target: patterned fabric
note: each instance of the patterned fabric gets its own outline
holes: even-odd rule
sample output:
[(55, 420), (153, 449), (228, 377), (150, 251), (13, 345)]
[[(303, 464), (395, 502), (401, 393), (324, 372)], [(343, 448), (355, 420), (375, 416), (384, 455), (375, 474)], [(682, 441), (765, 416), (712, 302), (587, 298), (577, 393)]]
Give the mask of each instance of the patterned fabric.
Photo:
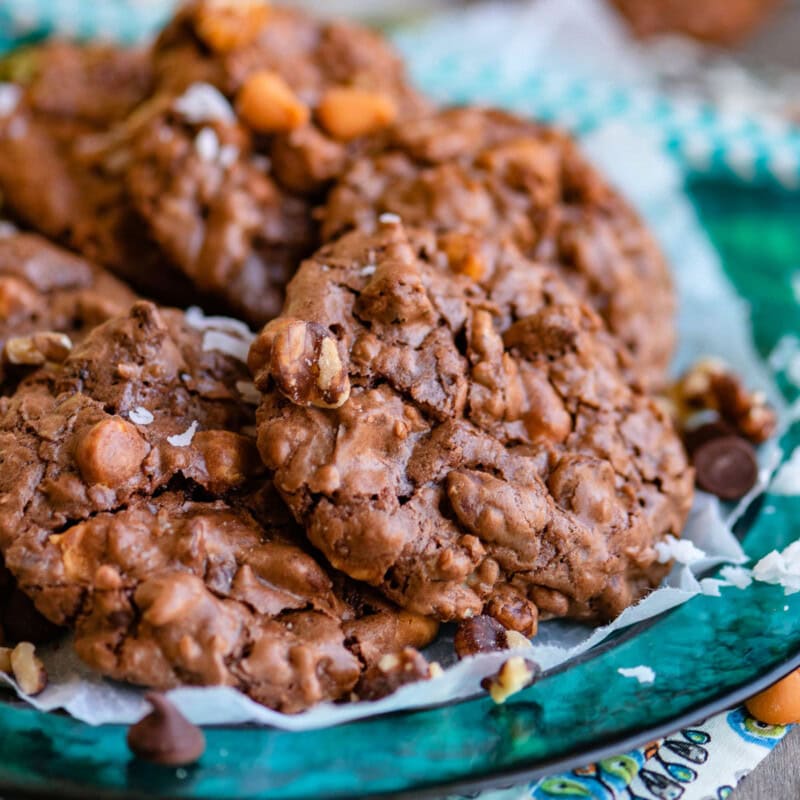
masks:
[[(398, 33), (397, 38), (420, 85), (434, 95), (450, 101), (484, 101), (506, 106), (585, 134), (615, 120), (649, 131), (689, 170), (732, 177), (740, 181), (772, 181), (791, 188), (800, 186), (800, 129), (779, 118), (755, 117), (718, 109), (698, 100), (676, 99), (651, 88), (626, 84), (565, 70), (562, 63), (549, 68), (534, 58), (527, 58), (529, 44), (524, 23), (528, 9), (512, 12), (498, 5), (485, 14), (473, 11), (459, 18), (458, 36), (446, 20)], [(785, 735), (788, 728), (765, 726), (748, 717), (743, 709), (736, 709), (634, 751), (526, 786), (481, 793), (480, 800), (554, 800), (558, 798), (588, 798), (632, 800), (724, 800), (742, 777), (754, 768)], [(135, 42), (157, 30), (169, 13), (174, 0), (0, 0), (0, 52), (57, 32), (64, 35)], [(558, 0), (560, 9), (583, 0)]]
[[(567, 68), (532, 50), (530, 40), (548, 6), (557, 10), (560, 19), (584, 19), (598, 12), (598, 0), (538, 0), (529, 7), (499, 4), (459, 14), (456, 35), (452, 18), (447, 17), (397, 32), (397, 42), (405, 52), (417, 81), (433, 95), (453, 101), (492, 99), (514, 109), (561, 125), (581, 134), (614, 120), (651, 126), (663, 143), (690, 170), (706, 174), (727, 175), (742, 181), (768, 181), (791, 189), (800, 188), (800, 128), (784, 117), (714, 107), (702, 99), (665, 94), (656, 87), (598, 77), (590, 68)], [(23, 41), (34, 41), (54, 32), (81, 38), (102, 38), (133, 43), (157, 30), (178, 0), (0, 0), (0, 52)], [(613, 31), (602, 12), (598, 20)]]
[[(651, 127), (666, 148), (691, 171), (747, 181), (767, 181), (791, 189), (800, 188), (800, 126), (788, 116), (753, 109), (744, 93), (737, 93), (743, 70), (729, 72), (725, 108), (712, 106), (699, 91), (663, 92), (659, 78), (668, 76), (669, 64), (657, 64), (650, 50), (636, 49), (601, 0), (536, 0), (525, 5), (494, 3), (457, 15), (451, 15), (397, 36), (420, 85), (440, 98), (459, 102), (488, 100), (584, 134), (611, 121)], [(669, 50), (678, 60), (680, 48)]]
[[(619, 757), (606, 759), (591, 766), (542, 780), (521, 791), (517, 797), (539, 800), (563, 800), (570, 798), (597, 798), (601, 800), (666, 800), (679, 797), (685, 800), (724, 800), (743, 777), (754, 768), (785, 735), (789, 728), (778, 726), (767, 726), (752, 719), (742, 708), (717, 716), (700, 725), (682, 730), (675, 734)], [(487, 793), (480, 800), (500, 800)]]
[(22, 42), (37, 40), (56, 32), (60, 35), (85, 39), (104, 39), (129, 43), (138, 41), (155, 31), (169, 15), (175, 0), (99, 0), (95, 3), (84, 0), (0, 0), (0, 52)]

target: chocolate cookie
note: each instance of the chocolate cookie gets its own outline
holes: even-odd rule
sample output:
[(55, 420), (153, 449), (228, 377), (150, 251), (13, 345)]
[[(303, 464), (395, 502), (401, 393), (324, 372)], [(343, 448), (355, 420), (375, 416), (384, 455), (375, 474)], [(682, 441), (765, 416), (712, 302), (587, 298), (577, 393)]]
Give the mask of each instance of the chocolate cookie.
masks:
[(21, 83), (0, 84), (0, 189), (4, 211), (29, 227), (80, 252), (87, 258), (112, 270), (144, 293), (178, 304), (202, 301), (200, 294), (180, 271), (171, 266), (150, 236), (146, 223), (135, 213), (117, 176), (98, 168), (96, 151), (103, 147), (109, 126), (125, 117), (149, 85), (149, 71), (139, 72), (142, 56), (108, 47), (86, 48), (61, 44), (37, 49), (25, 57), (32, 75), (21, 69), (11, 72)]
[(364, 135), (418, 112), (423, 104), (407, 83), (401, 61), (381, 37), (355, 25), (321, 22), (300, 11), (249, 0), (238, 4), (196, 2), (185, 7), (162, 35), (153, 50), (158, 93), (174, 98), (171, 108), (144, 123), (126, 124), (121, 134), (128, 147), (118, 147), (119, 132), (112, 132), (113, 146), (103, 165), (113, 172), (114, 163), (122, 163), (129, 198), (170, 260), (202, 291), (224, 299), (226, 307), (259, 326), (280, 312), (285, 284), (300, 261), (317, 247), (317, 234), (312, 222), (312, 203), (325, 184), (342, 170), (346, 159)]
[(588, 619), (612, 618), (658, 583), (666, 571), (653, 546), (665, 535), (681, 533), (692, 498), (692, 472), (670, 421), (653, 402), (630, 388), (623, 377), (626, 355), (600, 321), (548, 267), (527, 260), (509, 243), (479, 242), (475, 252), (481, 268), (477, 279), (464, 274), (463, 260), (429, 232), (407, 230), (393, 218), (383, 217), (374, 233), (354, 232), (327, 246), (302, 265), (290, 285), (283, 315), (266, 326), (251, 348), (249, 364), (264, 397), (258, 412), (258, 446), (279, 490), (314, 544), (336, 568), (380, 588), (386, 596), (412, 611), (450, 621), (485, 612), (509, 628), (533, 633), (539, 612)]
[[(116, 179), (124, 184), (128, 198), (165, 254), (183, 271), (199, 291), (222, 300), (226, 308), (259, 325), (279, 313), (283, 300), (283, 290), (300, 260), (315, 247), (316, 235), (308, 202), (283, 190), (269, 173), (267, 160), (255, 154), (250, 131), (238, 124), (225, 98), (209, 86), (180, 97), (144, 123), (133, 127), (127, 137), (102, 156), (109, 174), (114, 175), (114, 161), (124, 165)], [(229, 115), (219, 111), (215, 117), (198, 120), (191, 111), (193, 97), (211, 96)]]
[(723, 44), (734, 44), (751, 33), (781, 4), (783, 0), (704, 0), (700, 3), (693, 0), (610, 0), (628, 20), (637, 36), (645, 38), (659, 34), (680, 33), (705, 41)]
[(37, 235), (20, 232), (7, 225), (0, 234), (0, 394), (12, 391), (18, 378), (24, 373), (49, 361), (61, 361), (68, 355), (72, 347), (97, 325), (112, 317), (126, 312), (136, 300), (134, 293), (102, 269), (55, 246)]
[(436, 623), (399, 611), (326, 570), (308, 553), (284, 507), (269, 486), (255, 493), (250, 487), (263, 472), (253, 440), (246, 433), (254, 412), (243, 398), (252, 392), (242, 360), (249, 340), (242, 324), (167, 310), (140, 301), (126, 317), (115, 318), (96, 329), (60, 364), (50, 366), (23, 382), (13, 397), (0, 401), (0, 543), (8, 568), (47, 619), (74, 629), (76, 651), (90, 666), (111, 677), (162, 689), (186, 683), (233, 685), (269, 707), (293, 713), (320, 701), (347, 698), (363, 672), (384, 654), (427, 643), (436, 633)]
[(381, 214), (395, 213), (407, 224), (429, 228), (442, 238), (442, 244), (461, 264), (461, 271), (480, 278), (481, 260), (479, 249), (489, 239), (513, 241), (533, 262), (550, 264), (595, 308), (634, 355), (636, 374), (648, 388), (661, 385), (673, 350), (674, 299), (669, 271), (652, 237), (632, 209), (583, 158), (574, 142), (564, 134), (498, 111), (469, 108), (448, 110), (397, 126), (374, 147), (376, 152), (359, 160), (339, 179), (322, 212), (324, 238), (328, 240), (353, 227), (373, 231)]
[(428, 105), (410, 86), (402, 60), (382, 36), (356, 24), (342, 21), (322, 21), (298, 9), (249, 0), (234, 3), (198, 0), (187, 5), (164, 31), (154, 47), (154, 69), (160, 90), (178, 94), (200, 81), (215, 86), (236, 103), (241, 118), (264, 137), (265, 153), (272, 158), (274, 174), (288, 188), (301, 193), (314, 192), (341, 171), (347, 151), (360, 136), (378, 131), (391, 121), (412, 118)]

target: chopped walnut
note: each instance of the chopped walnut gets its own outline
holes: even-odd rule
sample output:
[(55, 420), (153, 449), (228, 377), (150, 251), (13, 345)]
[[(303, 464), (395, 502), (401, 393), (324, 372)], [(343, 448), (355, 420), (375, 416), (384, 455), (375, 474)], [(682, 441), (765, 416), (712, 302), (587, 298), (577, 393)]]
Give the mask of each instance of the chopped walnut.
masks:
[(769, 438), (774, 432), (777, 422), (774, 410), (768, 405), (765, 395), (760, 391), (749, 392), (741, 380), (723, 361), (709, 358), (696, 362), (674, 385), (670, 394), (673, 405), (676, 410), (679, 421), (684, 422), (694, 413), (705, 410), (716, 411), (722, 420), (728, 423), (741, 435), (758, 444)]
[(249, 361), (258, 387), (264, 389), (271, 377), (280, 392), (297, 405), (325, 408), (338, 408), (346, 402), (350, 394), (350, 383), (343, 350), (333, 335), (324, 327), (316, 323), (282, 317), (268, 324), (253, 345)]
[(65, 334), (57, 332), (41, 332), (25, 336), (12, 337), (7, 340), (4, 349), (5, 360), (11, 364), (36, 366), (41, 365), (48, 361), (60, 363), (66, 359), (72, 348), (72, 343), (69, 337)]
[(33, 696), (42, 692), (47, 687), (47, 675), (44, 665), (36, 655), (34, 645), (29, 642), (20, 642), (11, 652), (9, 657), (11, 672), (19, 687), (26, 695)]
[(485, 679), (482, 684), (488, 691), (492, 700), (497, 704), (503, 704), (514, 694), (531, 685), (539, 674), (539, 666), (532, 661), (519, 656), (514, 656), (506, 661), (495, 676)]
[(406, 647), (401, 652), (384, 655), (377, 664), (367, 669), (361, 678), (355, 692), (356, 696), (362, 700), (376, 700), (391, 694), (404, 685), (422, 680), (428, 680), (441, 674), (441, 667), (437, 664), (429, 664), (424, 657), (414, 648)]
[(481, 614), (464, 620), (459, 624), (454, 641), (454, 646), (459, 659), (478, 654), (531, 646), (529, 639), (518, 631), (504, 628), (502, 624), (491, 616)]

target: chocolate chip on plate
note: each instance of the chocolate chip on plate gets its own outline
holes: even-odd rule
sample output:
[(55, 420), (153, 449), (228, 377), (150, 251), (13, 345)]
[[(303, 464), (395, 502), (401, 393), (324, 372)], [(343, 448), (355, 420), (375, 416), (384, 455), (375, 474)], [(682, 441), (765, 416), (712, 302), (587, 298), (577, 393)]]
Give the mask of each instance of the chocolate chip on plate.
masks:
[(127, 736), (128, 747), (139, 758), (158, 764), (168, 766), (181, 766), (193, 763), (201, 757), (205, 749), (205, 738), (201, 729), (188, 721), (163, 695), (156, 693), (148, 693), (145, 697), (154, 710), (129, 729)]
[(700, 488), (725, 500), (737, 500), (744, 496), (756, 483), (758, 476), (758, 468), (754, 448), (744, 439), (734, 436), (725, 436), (707, 441), (696, 449), (693, 454), (693, 461), (696, 471), (696, 481)]
[(714, 420), (685, 430), (683, 434), (684, 443), (687, 451), (690, 455), (703, 445), (711, 440), (725, 437), (736, 436), (735, 430), (727, 423), (722, 420)]

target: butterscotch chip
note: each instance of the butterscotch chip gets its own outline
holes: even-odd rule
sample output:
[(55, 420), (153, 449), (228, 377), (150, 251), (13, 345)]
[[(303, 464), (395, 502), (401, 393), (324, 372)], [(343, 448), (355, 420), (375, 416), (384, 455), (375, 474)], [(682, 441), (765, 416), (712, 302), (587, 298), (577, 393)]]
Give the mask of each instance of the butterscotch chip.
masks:
[(304, 125), (308, 122), (310, 115), (308, 107), (302, 103), (286, 82), (279, 74), (269, 71), (259, 71), (249, 76), (240, 90), (237, 99), (237, 109), (242, 120), (255, 131), (262, 133), (288, 132)]
[(147, 443), (141, 438), (135, 426), (120, 417), (109, 417), (97, 423), (79, 438), (76, 447), (75, 456), (78, 467), (84, 479), (90, 484), (98, 483), (116, 487), (133, 477), (139, 470), (142, 462), (149, 450)]
[(322, 98), (316, 112), (321, 124), (326, 131), (337, 139), (345, 141), (375, 133), (391, 124), (397, 116), (397, 107), (391, 97), (383, 93), (348, 87), (335, 87), (328, 90)]
[(258, 38), (264, 25), (269, 21), (270, 5), (264, 0), (202, 0), (195, 13), (195, 27), (200, 38), (213, 50), (220, 53), (227, 53), (250, 44)]
[(440, 242), (449, 260), (450, 266), (455, 272), (466, 275), (471, 278), (478, 281), (485, 277), (485, 263), (479, 251), (479, 238), (470, 234), (456, 233), (450, 233), (443, 236)]
[[(50, 622), (70, 627), (78, 656), (102, 675), (162, 690), (183, 684), (234, 686), (261, 704), (289, 713), (348, 697), (363, 673), (386, 653), (428, 644), (437, 631), (436, 623), (399, 610), (389, 602), (335, 574), (309, 553), (306, 540), (269, 484), (250, 435), (254, 411), (238, 389), (249, 376), (241, 358), (247, 336), (234, 321), (199, 317), (139, 302), (125, 315), (97, 327), (58, 364), (48, 364), (0, 405), (0, 494), (10, 501), (0, 504), (0, 546), (8, 569)], [(175, 431), (195, 431), (176, 446)], [(332, 491), (334, 474), (319, 479)], [(36, 688), (28, 670), (26, 692)]]

